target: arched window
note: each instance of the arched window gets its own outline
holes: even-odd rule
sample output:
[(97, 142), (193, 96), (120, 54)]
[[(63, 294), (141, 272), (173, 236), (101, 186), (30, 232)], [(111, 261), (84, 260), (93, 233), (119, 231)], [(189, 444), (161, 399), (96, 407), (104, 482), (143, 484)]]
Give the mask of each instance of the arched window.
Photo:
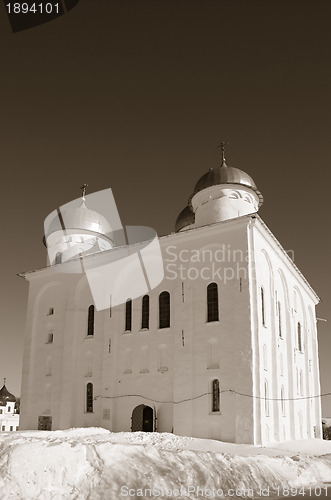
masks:
[(141, 328), (144, 329), (149, 329), (149, 297), (150, 296), (146, 295), (142, 298), (142, 321)]
[(297, 327), (297, 336), (298, 346), (298, 350), (302, 352), (302, 339), (301, 328), (301, 324), (302, 323), (298, 322)]
[(55, 259), (54, 263), (57, 264), (61, 263), (62, 259), (61, 254), (62, 253), (58, 252), (55, 257)]
[(212, 383), (212, 412), (219, 412), (220, 410), (220, 392), (219, 381), (218, 379), (214, 379)]
[(269, 393), (268, 384), (267, 380), (265, 380), (264, 385), (264, 393), (265, 403), (265, 415), (268, 416), (269, 416)]
[(281, 312), (281, 305), (279, 301), (278, 301), (277, 305), (278, 313), (278, 329), (279, 337), (282, 337), (282, 329)]
[(286, 416), (285, 398), (285, 393), (284, 386), (281, 386), (281, 404), (282, 412), (282, 416)]
[(170, 327), (170, 296), (169, 292), (165, 291), (163, 291), (159, 296), (159, 328), (166, 328)]
[(132, 301), (133, 300), (129, 299), (126, 301), (125, 314), (125, 331), (132, 331)]
[(207, 290), (207, 322), (219, 321), (219, 316), (218, 295), (218, 286), (217, 284), (213, 282), (208, 285)]
[(52, 329), (50, 328), (47, 332), (45, 343), (49, 344), (53, 343), (54, 338), (54, 334)]
[(86, 412), (93, 412), (93, 385), (92, 383), (88, 383), (86, 387)]
[(87, 335), (89, 336), (93, 336), (94, 334), (94, 305), (90, 305), (88, 309), (88, 324)]
[(263, 287), (260, 288), (261, 298), (261, 311), (262, 325), (264, 326), (266, 325), (265, 318), (265, 298), (264, 291)]

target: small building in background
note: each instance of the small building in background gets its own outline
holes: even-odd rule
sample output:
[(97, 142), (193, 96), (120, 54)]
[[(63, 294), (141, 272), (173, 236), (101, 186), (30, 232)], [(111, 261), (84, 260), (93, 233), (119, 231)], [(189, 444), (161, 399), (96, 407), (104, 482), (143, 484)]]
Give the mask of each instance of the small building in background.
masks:
[(17, 431), (19, 428), (19, 415), (16, 410), (16, 397), (7, 390), (4, 380), (4, 384), (0, 391), (0, 431), (4, 432), (11, 431)]

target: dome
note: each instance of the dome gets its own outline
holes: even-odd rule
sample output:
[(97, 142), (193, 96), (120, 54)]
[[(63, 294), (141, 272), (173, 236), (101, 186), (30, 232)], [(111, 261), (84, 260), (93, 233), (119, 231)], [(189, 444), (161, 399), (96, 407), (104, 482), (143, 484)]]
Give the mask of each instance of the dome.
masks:
[(8, 391), (5, 385), (6, 384), (4, 384), (0, 391), (0, 405), (5, 406), (7, 402), (16, 402), (16, 397)]
[(189, 203), (195, 194), (211, 186), (222, 184), (233, 184), (242, 185), (247, 187), (255, 191), (259, 198), (259, 208), (263, 202), (263, 197), (257, 188), (252, 178), (245, 172), (237, 168), (233, 167), (227, 167), (224, 162), (222, 166), (215, 169), (211, 168), (210, 170), (199, 179), (195, 186), (194, 191), (190, 198)]
[[(57, 231), (66, 230), (82, 230), (100, 234), (109, 237), (112, 232), (112, 229), (108, 221), (104, 216), (97, 212), (88, 208), (83, 199), (79, 207), (71, 208), (59, 214), (62, 216), (62, 220), (57, 216), (52, 220), (48, 228), (46, 237)], [(60, 226), (63, 220), (64, 227)]]
[(195, 223), (195, 217), (194, 213), (190, 207), (191, 206), (186, 206), (180, 213), (177, 218), (175, 225), (175, 231), (177, 232), (184, 228), (185, 227)]

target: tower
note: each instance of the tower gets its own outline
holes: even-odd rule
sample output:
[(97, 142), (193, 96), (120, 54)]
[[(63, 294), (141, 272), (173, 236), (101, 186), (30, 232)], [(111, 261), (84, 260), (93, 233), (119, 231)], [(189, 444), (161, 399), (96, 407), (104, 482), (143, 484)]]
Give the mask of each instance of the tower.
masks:
[(188, 204), (178, 217), (176, 223), (176, 232), (194, 225), (194, 227), (198, 227), (227, 220), (249, 214), (256, 213), (263, 204), (263, 196), (257, 188), (252, 178), (245, 172), (237, 168), (227, 166), (225, 158), (225, 143), (221, 142), (222, 157), (220, 166), (215, 168), (210, 168), (197, 182), (193, 192), (188, 201)]
[(44, 244), (48, 250), (48, 263), (53, 265), (69, 261), (87, 253), (93, 253), (113, 248), (114, 244), (112, 238), (113, 234), (113, 230), (105, 216), (90, 208), (86, 204), (85, 196), (87, 184), (83, 184), (83, 194), (82, 198), (69, 203), (62, 208), (64, 209), (52, 212), (47, 218), (45, 224), (47, 230), (44, 239)]

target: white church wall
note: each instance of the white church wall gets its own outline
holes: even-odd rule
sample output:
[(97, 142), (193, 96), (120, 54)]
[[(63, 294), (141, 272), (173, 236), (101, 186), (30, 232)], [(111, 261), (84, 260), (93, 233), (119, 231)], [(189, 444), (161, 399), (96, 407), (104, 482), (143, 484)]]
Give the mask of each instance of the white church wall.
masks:
[[(278, 246), (261, 224), (257, 222), (254, 231), (254, 256), (256, 264), (256, 294), (260, 293), (261, 286), (267, 288), (265, 308), (271, 307), (271, 318), (270, 326), (262, 324), (262, 312), (261, 299), (258, 304), (258, 337), (259, 349), (263, 348), (265, 342), (269, 343), (273, 357), (272, 372), (268, 378), (269, 392), (269, 398), (280, 400), (273, 403), (273, 412), (266, 416), (261, 404), (261, 416), (262, 428), (268, 426), (270, 440), (280, 440), (285, 432), (286, 438), (297, 439), (301, 436), (308, 437), (314, 437), (314, 427), (312, 423), (321, 421), (312, 412), (310, 402), (307, 398), (307, 380), (309, 368), (309, 359), (313, 358), (312, 344), (307, 342), (307, 324), (305, 311), (309, 309), (314, 310), (317, 299), (298, 271), (291, 264)], [(285, 303), (281, 310), (285, 312), (285, 337), (280, 338), (277, 324), (278, 320), (276, 307), (278, 299)], [(261, 367), (255, 370), (256, 379), (260, 380), (258, 397), (264, 397), (262, 384), (263, 372)], [(283, 416), (280, 393), (283, 385), (287, 398), (297, 400), (285, 402), (285, 414)], [(302, 345), (300, 350), (298, 343), (297, 323), (301, 323), (302, 337)], [(275, 360), (279, 360), (282, 353), (283, 360), (284, 376), (280, 375), (279, 364)], [(312, 340), (317, 351), (317, 338)], [(281, 287), (277, 274), (281, 277)], [(298, 426), (298, 421), (302, 422), (302, 427)], [(314, 368), (318, 373), (318, 366)], [(321, 425), (316, 423), (317, 429)], [(266, 439), (267, 431), (263, 437)]]
[(11, 432), (19, 430), (19, 425), (20, 415), (15, 412), (15, 402), (11, 402), (7, 401), (5, 405), (0, 405), (0, 432)]
[[(165, 265), (165, 277), (162, 283), (149, 293), (150, 308), (149, 328), (141, 329), (142, 296), (132, 300), (132, 330), (125, 331), (125, 304), (95, 312), (93, 336), (88, 332), (88, 312), (93, 300), (86, 278), (78, 274), (59, 273), (51, 268), (31, 273), (22, 387), (22, 429), (37, 428), (39, 416), (52, 416), (53, 430), (75, 426), (101, 426), (116, 431), (130, 431), (132, 411), (139, 405), (151, 406), (157, 418), (156, 424), (159, 431), (245, 443), (258, 444), (304, 436), (312, 438), (315, 426), (318, 435), (320, 424), (320, 401), (281, 402), (282, 397), (290, 399), (297, 396), (297, 369), (302, 378), (301, 391), (306, 395), (319, 391), (317, 341), (314, 311), (316, 298), (299, 274), (287, 260), (282, 251), (259, 220), (244, 216), (218, 224), (170, 235), (160, 239)], [(213, 282), (218, 284), (219, 319), (207, 322), (207, 286)], [(159, 294), (164, 291), (170, 293), (170, 327), (159, 328)], [(220, 388), (220, 408), (213, 412), (212, 397), (214, 380), (218, 380)], [(297, 322), (302, 322), (303, 353), (298, 349)], [(93, 383), (93, 407), (87, 408), (87, 392), (91, 389)], [(261, 315), (261, 286), (264, 291), (265, 325)], [(268, 416), (264, 399), (265, 382), (268, 387)], [(281, 336), (279, 329), (279, 313), (281, 317)], [(246, 229), (253, 226), (252, 233)]]
[[(215, 234), (216, 226), (206, 227), (196, 231), (191, 242), (189, 233), (177, 243), (178, 253), (183, 247), (193, 254), (196, 249), (211, 250), (214, 255), (216, 250), (224, 247), (229, 250), (230, 260), (234, 250), (240, 250), (242, 259), (228, 261), (215, 263), (224, 272), (226, 268), (230, 278), (225, 282), (217, 278), (219, 295), (219, 321), (210, 323), (206, 322), (207, 286), (212, 280), (202, 279), (201, 272), (205, 262), (186, 263), (186, 267), (191, 266), (199, 270), (198, 278), (184, 281), (185, 300), (182, 304), (180, 282), (177, 287), (178, 298), (176, 316), (178, 333), (176, 339), (178, 346), (174, 353), (177, 358), (174, 392), (178, 399), (186, 399), (210, 392), (212, 380), (216, 378), (220, 381), (221, 390), (232, 390), (250, 394), (252, 381), (250, 354), (251, 337), (250, 332), (248, 285), (247, 279), (247, 246), (245, 226), (247, 222), (229, 221), (228, 228), (217, 226), (218, 234)], [(251, 439), (251, 433), (253, 413), (251, 399), (237, 396), (232, 392), (221, 393), (221, 410), (218, 415), (211, 413), (211, 395), (192, 401), (191, 406), (194, 417), (193, 424), (193, 435), (205, 437), (218, 433), (218, 439), (245, 441)], [(175, 406), (176, 422), (180, 419), (183, 431), (187, 433), (189, 402), (186, 409)], [(212, 368), (210, 365), (210, 344), (214, 344), (215, 349), (219, 348), (219, 362), (215, 359), (217, 355), (213, 352)], [(181, 330), (184, 331), (185, 347), (181, 346)]]
[(30, 299), (29, 304), (31, 312), (27, 319), (27, 333), (25, 338), (22, 391), (22, 415), (21, 424), (22, 428), (36, 428), (39, 415), (49, 415), (53, 411), (54, 418), (57, 419), (58, 406), (52, 406), (53, 393), (45, 399), (45, 394), (50, 392), (48, 386), (53, 385), (55, 392), (60, 385), (59, 372), (47, 376), (46, 360), (51, 357), (53, 365), (62, 366), (62, 353), (64, 322), (64, 313), (66, 306), (66, 288), (57, 280), (50, 280), (48, 276), (41, 279), (34, 278), (30, 284)]

